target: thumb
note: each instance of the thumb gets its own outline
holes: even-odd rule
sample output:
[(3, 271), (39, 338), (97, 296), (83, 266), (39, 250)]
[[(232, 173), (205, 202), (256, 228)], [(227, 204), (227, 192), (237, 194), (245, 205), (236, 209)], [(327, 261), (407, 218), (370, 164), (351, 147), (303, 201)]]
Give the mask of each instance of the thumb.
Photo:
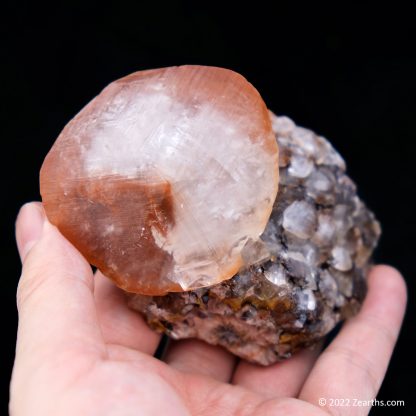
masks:
[(17, 298), (19, 317), (18, 339), (16, 355), (17, 360), (21, 357), (33, 361), (33, 365), (38, 365), (39, 361), (69, 352), (102, 352), (103, 344), (97, 318), (93, 296), (93, 276), (91, 268), (81, 255), (47, 220), (41, 203), (30, 203), (23, 206), (19, 213), (16, 223), (16, 236), (19, 252), (23, 263), (22, 274), (18, 285)]

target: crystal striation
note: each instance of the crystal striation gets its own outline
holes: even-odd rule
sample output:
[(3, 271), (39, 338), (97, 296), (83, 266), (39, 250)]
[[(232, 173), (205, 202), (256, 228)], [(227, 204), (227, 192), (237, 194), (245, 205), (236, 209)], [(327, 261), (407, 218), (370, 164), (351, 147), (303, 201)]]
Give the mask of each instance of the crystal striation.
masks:
[(110, 84), (67, 125), (45, 159), (40, 176), (41, 195), (48, 218), (75, 247), (94, 265), (126, 291), (154, 295), (211, 285), (232, 277), (244, 264), (243, 252), (246, 246), (255, 244), (264, 230), (271, 212), (278, 188), (278, 151), (267, 108), (257, 90), (241, 75), (223, 68), (196, 66), (183, 66), (137, 72)]
[(143, 314), (151, 327), (176, 339), (196, 337), (214, 345), (221, 345), (236, 355), (253, 363), (268, 365), (289, 356), (295, 351), (318, 341), (341, 320), (358, 312), (366, 291), (365, 277), (372, 252), (376, 245), (380, 234), (380, 225), (357, 195), (355, 185), (345, 173), (345, 163), (327, 140), (307, 129), (296, 126), (289, 118), (271, 115), (272, 123), (279, 147), (280, 182), (278, 195), (268, 224), (261, 238), (262, 243), (253, 244), (250, 248), (251, 266), (241, 271), (231, 279), (216, 285), (182, 293), (170, 293), (165, 296), (130, 295), (129, 305)]

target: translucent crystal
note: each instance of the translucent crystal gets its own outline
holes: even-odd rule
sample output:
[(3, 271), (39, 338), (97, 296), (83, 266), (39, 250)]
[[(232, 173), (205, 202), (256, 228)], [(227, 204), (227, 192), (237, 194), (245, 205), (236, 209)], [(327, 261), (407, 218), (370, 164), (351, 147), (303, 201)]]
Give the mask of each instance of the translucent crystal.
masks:
[(244, 263), (242, 251), (248, 241), (256, 241), (265, 229), (276, 196), (278, 183), (278, 151), (267, 108), (255, 88), (241, 76), (230, 70), (212, 67), (182, 66), (134, 73), (109, 85), (66, 126), (46, 158), (41, 171), (41, 194), (48, 218), (90, 261), (125, 290), (144, 294), (159, 294), (210, 285), (232, 277)]
[(336, 269), (342, 271), (346, 271), (350, 270), (353, 264), (352, 261), (349, 251), (346, 248), (337, 246), (332, 249), (331, 254), (332, 254), (332, 258), (331, 262)]
[(308, 158), (303, 156), (294, 156), (291, 161), (291, 163), (289, 169), (289, 174), (295, 177), (304, 178), (308, 176), (312, 171), (314, 167), (314, 165), (312, 161)]
[(305, 201), (295, 201), (284, 211), (283, 218), (283, 227), (288, 231), (300, 238), (304, 239), (308, 238), (312, 236), (315, 230), (316, 222), (316, 213), (314, 209), (310, 204)]

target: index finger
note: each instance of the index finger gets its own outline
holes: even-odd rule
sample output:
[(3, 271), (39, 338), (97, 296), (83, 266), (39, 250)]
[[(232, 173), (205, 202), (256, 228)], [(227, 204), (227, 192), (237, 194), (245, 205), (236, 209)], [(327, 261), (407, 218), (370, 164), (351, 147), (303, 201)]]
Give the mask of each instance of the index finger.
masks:
[[(313, 404), (318, 404), (319, 398), (329, 399), (334, 398), (348, 399), (352, 404), (354, 399), (363, 400), (370, 400), (374, 399), (380, 387), (389, 363), (400, 329), (405, 310), (406, 300), (406, 287), (403, 279), (397, 270), (387, 266), (377, 266), (370, 271), (368, 282), (368, 293), (361, 310), (357, 316), (347, 321), (335, 339), (322, 354), (316, 363), (301, 392), (300, 398), (308, 401)], [(362, 414), (367, 414), (369, 410), (368, 406), (354, 409)], [(348, 407), (335, 409), (339, 415), (344, 411), (349, 413)], [(335, 408), (327, 408), (330, 414)]]

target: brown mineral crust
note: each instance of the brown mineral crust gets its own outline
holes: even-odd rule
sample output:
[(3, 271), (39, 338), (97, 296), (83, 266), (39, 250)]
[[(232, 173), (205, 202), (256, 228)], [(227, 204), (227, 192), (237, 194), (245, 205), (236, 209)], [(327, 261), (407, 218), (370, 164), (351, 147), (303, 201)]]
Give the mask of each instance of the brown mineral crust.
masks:
[[(246, 241), (259, 238), (267, 223), (278, 188), (278, 151), (267, 109), (257, 90), (240, 74), (221, 68), (196, 66), (183, 66), (138, 72), (110, 84), (67, 125), (46, 157), (40, 173), (40, 189), (47, 216), (87, 259), (124, 290), (150, 295), (156, 295), (214, 284), (232, 277), (243, 265), (241, 251)], [(263, 179), (262, 186), (258, 187), (257, 176)]]
[(143, 313), (150, 326), (174, 339), (199, 338), (211, 344), (222, 346), (241, 358), (262, 365), (268, 365), (288, 357), (298, 350), (313, 344), (322, 338), (340, 321), (357, 313), (366, 293), (365, 275), (371, 262), (371, 256), (380, 235), (380, 227), (373, 214), (357, 196), (355, 184), (345, 175), (345, 163), (328, 141), (309, 130), (296, 126), (288, 117), (277, 117), (271, 114), (280, 154), (280, 179), (279, 190), (270, 219), (262, 238), (269, 252), (269, 257), (258, 261), (229, 280), (213, 286), (192, 291), (152, 297), (136, 295), (130, 296), (129, 303), (131, 307)]

